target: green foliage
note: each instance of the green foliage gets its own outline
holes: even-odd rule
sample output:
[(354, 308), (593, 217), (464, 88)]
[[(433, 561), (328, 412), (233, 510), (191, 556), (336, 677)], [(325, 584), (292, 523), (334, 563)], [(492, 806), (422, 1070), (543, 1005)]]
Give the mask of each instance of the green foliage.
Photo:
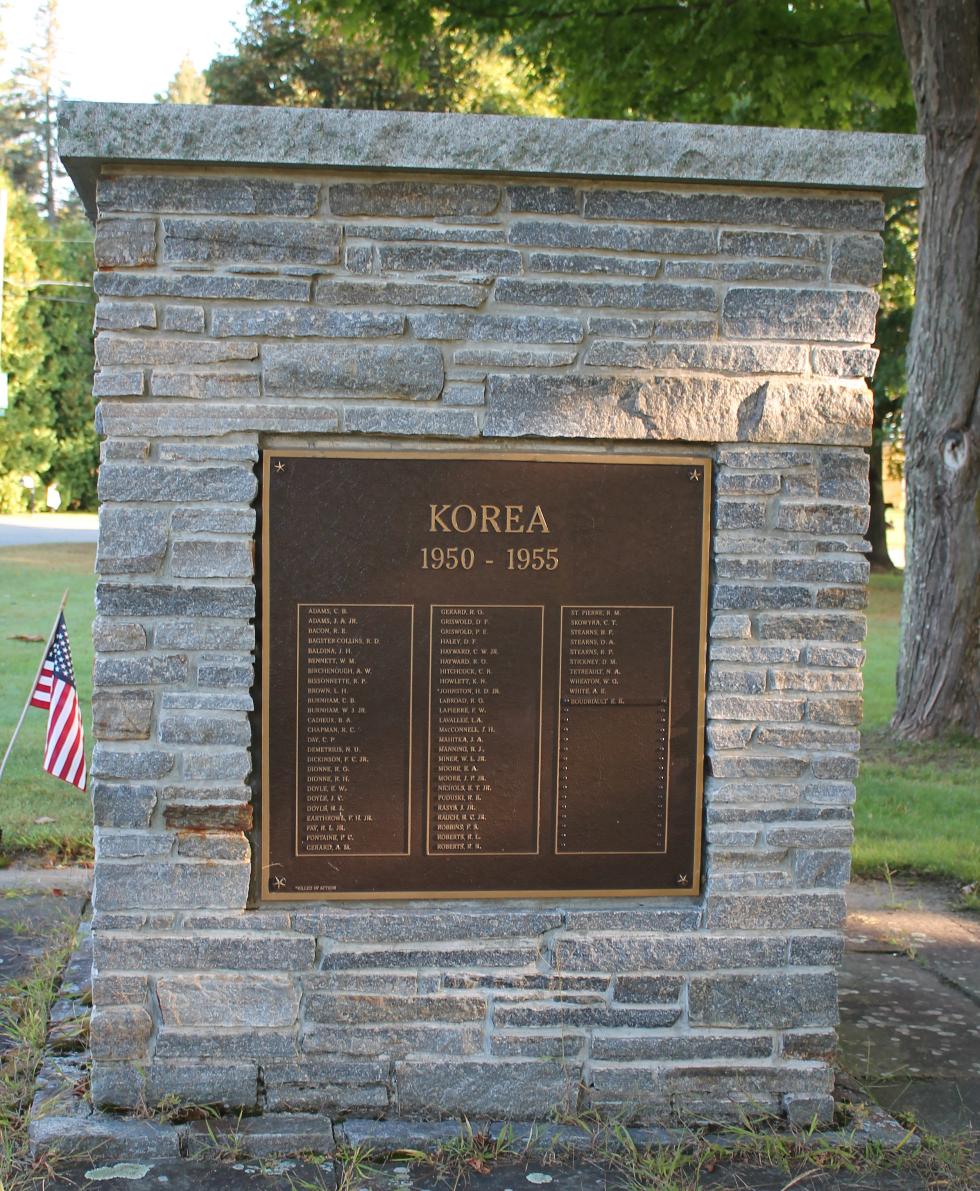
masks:
[(207, 104), (210, 100), (210, 93), (202, 71), (198, 71), (191, 59), (185, 56), (164, 92), (154, 96), (155, 101), (159, 103), (184, 104)]
[(94, 299), (89, 287), (92, 273), (92, 236), (88, 225), (78, 216), (65, 216), (53, 226), (40, 218), (29, 197), (19, 190), (9, 190), (0, 367), (9, 374), (9, 407), (0, 420), (0, 512), (14, 512), (27, 508), (27, 495), (20, 478), (33, 475), (41, 495), (45, 485), (57, 480), (65, 508), (94, 508), (98, 447), (93, 422), (91, 329)]
[(654, 4), (591, 0), (515, 0), (507, 5), (475, 0), (294, 0), (295, 7), (334, 21), (341, 16), (351, 28), (367, 20), (398, 39), (391, 49), (401, 64), (425, 71), (419, 49), (437, 28), (472, 37), (495, 38), (531, 63), (538, 79), (556, 85), (563, 113), (574, 116), (897, 130), (914, 128), (914, 111), (902, 50), (888, 0), (700, 0), (677, 0)]
[(403, 34), (397, 25), (388, 32), (371, 20), (361, 19), (346, 28), (332, 16), (332, 5), (323, 5), (317, 13), (307, 4), (292, 4), (287, 0), (251, 0), (244, 29), (239, 30), (234, 53), (217, 57), (204, 72), (213, 102), (258, 105), (318, 106), (347, 109), (394, 109), (432, 111), (548, 112), (548, 90), (540, 89), (534, 93), (516, 57), (481, 47), (472, 39), (449, 36), (436, 19), (415, 45), (412, 66), (398, 59)]

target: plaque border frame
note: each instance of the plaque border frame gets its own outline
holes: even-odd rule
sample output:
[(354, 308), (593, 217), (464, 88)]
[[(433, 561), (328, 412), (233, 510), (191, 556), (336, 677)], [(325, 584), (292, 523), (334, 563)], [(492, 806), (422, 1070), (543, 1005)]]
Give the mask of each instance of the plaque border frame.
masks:
[[(703, 811), (706, 705), (707, 627), (710, 560), (713, 457), (709, 454), (625, 451), (569, 450), (569, 441), (556, 440), (556, 449), (523, 450), (435, 448), (428, 444), (413, 448), (402, 445), (392, 449), (351, 448), (303, 449), (262, 444), (260, 439), (261, 495), (261, 630), (260, 687), (261, 696), (259, 865), (253, 867), (256, 895), (253, 906), (284, 902), (501, 900), (559, 898), (563, 899), (653, 897), (700, 898), (703, 869)], [(616, 889), (570, 889), (419, 891), (269, 892), (262, 887), (271, 865), (268, 854), (269, 818), (268, 690), (270, 659), (267, 639), (270, 631), (269, 530), (268, 500), (274, 458), (339, 458), (492, 460), (553, 463), (598, 463), (616, 465), (682, 465), (703, 469), (699, 478), (702, 488), (701, 589), (699, 595), (699, 640), (692, 873), (689, 886)]]

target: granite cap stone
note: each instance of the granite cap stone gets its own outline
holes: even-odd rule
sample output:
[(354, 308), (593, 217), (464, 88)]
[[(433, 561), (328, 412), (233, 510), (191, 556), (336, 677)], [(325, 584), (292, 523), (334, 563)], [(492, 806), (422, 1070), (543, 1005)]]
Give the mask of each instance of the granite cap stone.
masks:
[(909, 191), (923, 186), (923, 138), (909, 135), (646, 122), (409, 112), (76, 102), (64, 102), (59, 109), (59, 153), (90, 215), (94, 215), (95, 183), (101, 167), (131, 163), (383, 169), (651, 180), (713, 182)]

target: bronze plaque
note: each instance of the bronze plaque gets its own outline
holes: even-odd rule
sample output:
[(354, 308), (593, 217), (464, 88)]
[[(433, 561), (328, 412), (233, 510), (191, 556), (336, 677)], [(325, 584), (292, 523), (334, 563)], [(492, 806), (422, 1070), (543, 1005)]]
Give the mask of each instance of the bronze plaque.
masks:
[(704, 678), (710, 467), (704, 458), (430, 452), (324, 452), (264, 451), (262, 525), (262, 900), (397, 897), (697, 894), (700, 880)]

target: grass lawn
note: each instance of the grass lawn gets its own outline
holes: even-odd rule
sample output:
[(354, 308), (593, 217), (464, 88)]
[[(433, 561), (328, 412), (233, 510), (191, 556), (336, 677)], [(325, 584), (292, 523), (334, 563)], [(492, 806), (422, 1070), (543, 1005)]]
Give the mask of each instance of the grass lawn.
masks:
[[(60, 545), (0, 548), (0, 757), (5, 750), (28, 694), (64, 589), (70, 589), (65, 611), (86, 732), (86, 758), (91, 758), (92, 621), (94, 616), (94, 544)], [(91, 809), (89, 795), (45, 774), (41, 769), (47, 712), (30, 708), (0, 784), (0, 823), (5, 854), (28, 850), (61, 858), (91, 855)], [(45, 640), (32, 642), (14, 639), (20, 635), (39, 635)]]
[(902, 574), (872, 575), (869, 608), (868, 658), (865, 667), (865, 712), (861, 771), (858, 782), (854, 868), (858, 874), (881, 877), (887, 872), (912, 873), (970, 884), (980, 879), (980, 749), (977, 742), (963, 737), (925, 744), (897, 742), (890, 737), (887, 725), (894, 709)]

